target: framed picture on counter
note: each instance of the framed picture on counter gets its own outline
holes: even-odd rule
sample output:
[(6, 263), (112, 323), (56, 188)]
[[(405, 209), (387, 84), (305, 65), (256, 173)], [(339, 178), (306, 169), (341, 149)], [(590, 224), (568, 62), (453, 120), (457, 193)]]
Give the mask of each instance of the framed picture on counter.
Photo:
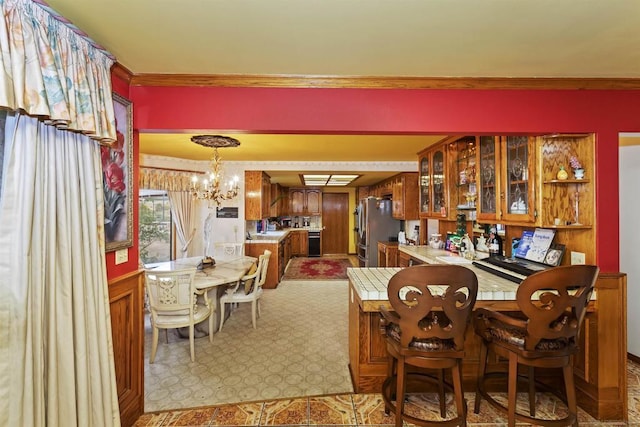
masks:
[(114, 110), (116, 125), (116, 140), (111, 147), (101, 146), (101, 154), (103, 182), (105, 249), (108, 252), (133, 246), (132, 184), (132, 167), (133, 163), (132, 150), (132, 102), (113, 92)]

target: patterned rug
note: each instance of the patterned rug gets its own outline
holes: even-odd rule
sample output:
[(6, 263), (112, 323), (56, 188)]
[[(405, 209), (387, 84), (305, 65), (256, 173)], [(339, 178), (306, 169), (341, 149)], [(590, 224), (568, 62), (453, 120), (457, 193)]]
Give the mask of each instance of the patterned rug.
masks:
[(334, 258), (292, 258), (288, 265), (282, 280), (347, 280), (348, 278), (346, 269), (352, 265), (348, 259)]

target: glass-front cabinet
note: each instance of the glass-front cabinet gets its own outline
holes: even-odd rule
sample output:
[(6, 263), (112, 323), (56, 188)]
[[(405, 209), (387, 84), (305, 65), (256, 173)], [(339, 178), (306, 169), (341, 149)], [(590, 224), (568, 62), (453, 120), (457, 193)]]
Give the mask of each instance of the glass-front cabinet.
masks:
[(535, 201), (534, 196), (535, 186), (533, 181), (535, 168), (535, 138), (526, 136), (480, 136), (477, 152), (477, 163), (480, 167), (478, 191), (477, 214), (478, 220), (520, 223), (535, 223)]
[(445, 167), (445, 156), (444, 147), (442, 146), (434, 151), (432, 157), (432, 165), (433, 173), (432, 177), (433, 187), (433, 206), (432, 215), (439, 215), (443, 217), (447, 215), (446, 196), (447, 192), (446, 190)]
[(450, 181), (452, 183), (451, 188), (455, 189), (455, 193), (450, 195), (450, 198), (453, 212), (449, 212), (450, 216), (457, 213), (464, 213), (467, 220), (476, 220), (477, 188), (477, 158), (476, 154), (477, 146), (477, 138), (474, 136), (465, 136), (449, 144), (449, 150), (448, 154), (451, 158)]
[(419, 157), (420, 213), (420, 218), (425, 218), (436, 217), (441, 218), (447, 216), (447, 200), (448, 194), (446, 174), (446, 163), (445, 144), (439, 143), (436, 145), (419, 153)]
[(497, 218), (500, 189), (497, 174), (497, 168), (499, 168), (500, 150), (500, 138), (493, 136), (479, 136), (479, 146), (476, 151), (477, 155), (477, 162), (480, 166), (477, 209), (477, 220), (496, 220)]
[(430, 170), (430, 157), (426, 152), (424, 155), (420, 155), (419, 160), (419, 184), (420, 188), (419, 197), (420, 208), (419, 212), (421, 217), (427, 217), (430, 211), (430, 177), (431, 179)]
[(503, 203), (501, 220), (533, 223), (535, 219), (534, 187), (535, 167), (535, 138), (526, 136), (505, 136), (502, 143), (502, 156), (504, 163), (502, 167), (503, 175), (503, 192), (501, 196)]

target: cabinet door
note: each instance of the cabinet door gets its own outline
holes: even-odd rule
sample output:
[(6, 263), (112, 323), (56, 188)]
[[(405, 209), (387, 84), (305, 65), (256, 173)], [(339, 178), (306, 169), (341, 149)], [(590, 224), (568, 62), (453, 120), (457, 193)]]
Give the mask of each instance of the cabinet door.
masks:
[(261, 219), (265, 218), (270, 216), (271, 204), (271, 188), (270, 177), (266, 173), (262, 173), (262, 182), (261, 186), (262, 190), (261, 207)]
[(306, 231), (301, 231), (300, 233), (299, 231), (300, 239), (300, 251), (299, 251), (301, 256), (308, 256), (308, 232)]
[(445, 174), (446, 172), (444, 147), (434, 150), (432, 157), (432, 194), (433, 196), (432, 211), (433, 216), (447, 216), (447, 201), (446, 203), (447, 194)]
[(263, 219), (262, 212), (262, 193), (263, 175), (261, 171), (245, 171), (245, 220), (259, 220)]
[(535, 155), (535, 140), (527, 136), (506, 136), (502, 145), (504, 165), (502, 169), (504, 173), (502, 180), (503, 190), (501, 197), (503, 205), (501, 219), (508, 221), (527, 222), (533, 223), (535, 219), (534, 187)]
[(495, 221), (498, 217), (498, 207), (500, 190), (499, 185), (500, 145), (500, 141), (498, 137), (490, 136), (481, 136), (479, 139), (479, 147), (476, 151), (477, 157), (477, 162), (480, 166), (480, 170), (478, 176), (479, 181), (477, 207), (477, 220), (490, 220)]
[(322, 211), (322, 194), (321, 190), (317, 189), (306, 190), (306, 209), (305, 213), (312, 215), (320, 215)]
[(294, 232), (290, 232), (291, 240), (291, 255), (294, 256), (299, 256), (300, 254), (300, 233), (296, 231), (292, 231)]
[(398, 219), (403, 220), (405, 219), (404, 210), (404, 179), (398, 179), (393, 183), (392, 188), (392, 217)]
[(466, 136), (450, 144), (448, 154), (450, 158), (450, 192), (449, 199), (452, 207), (451, 212), (455, 206), (458, 214), (465, 214), (467, 220), (476, 220), (477, 182), (477, 158), (476, 153), (477, 149), (476, 136)]
[(290, 213), (292, 215), (301, 215), (305, 213), (305, 189), (289, 189)]
[(419, 195), (420, 211), (420, 218), (428, 217), (430, 211), (430, 189), (431, 177), (430, 158), (428, 154), (424, 154), (419, 157), (419, 181), (420, 191)]

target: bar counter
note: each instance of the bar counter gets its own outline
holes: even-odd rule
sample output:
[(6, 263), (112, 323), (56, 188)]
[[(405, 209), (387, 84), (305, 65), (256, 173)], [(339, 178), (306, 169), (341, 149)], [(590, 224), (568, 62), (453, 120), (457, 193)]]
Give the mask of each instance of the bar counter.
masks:
[[(596, 289), (582, 328), (580, 340), (581, 353), (576, 356), (575, 371), (576, 390), (579, 406), (596, 418), (602, 420), (627, 420), (626, 359), (626, 275), (619, 273), (613, 274), (601, 273), (596, 283)], [(390, 308), (387, 298), (387, 286), (389, 278), (401, 268), (349, 268), (349, 348), (350, 370), (355, 391), (359, 393), (379, 392), (386, 376), (387, 362), (386, 346), (379, 330), (380, 305)], [(476, 306), (507, 312), (518, 311), (515, 299), (517, 284), (465, 263), (455, 263), (474, 270), (478, 278), (479, 289)], [(463, 365), (464, 386), (466, 391), (474, 391), (475, 387), (481, 341), (469, 326), (465, 340), (465, 357)], [(448, 252), (433, 249), (427, 246), (400, 246), (398, 250), (423, 263), (444, 263), (442, 257), (451, 256)]]

